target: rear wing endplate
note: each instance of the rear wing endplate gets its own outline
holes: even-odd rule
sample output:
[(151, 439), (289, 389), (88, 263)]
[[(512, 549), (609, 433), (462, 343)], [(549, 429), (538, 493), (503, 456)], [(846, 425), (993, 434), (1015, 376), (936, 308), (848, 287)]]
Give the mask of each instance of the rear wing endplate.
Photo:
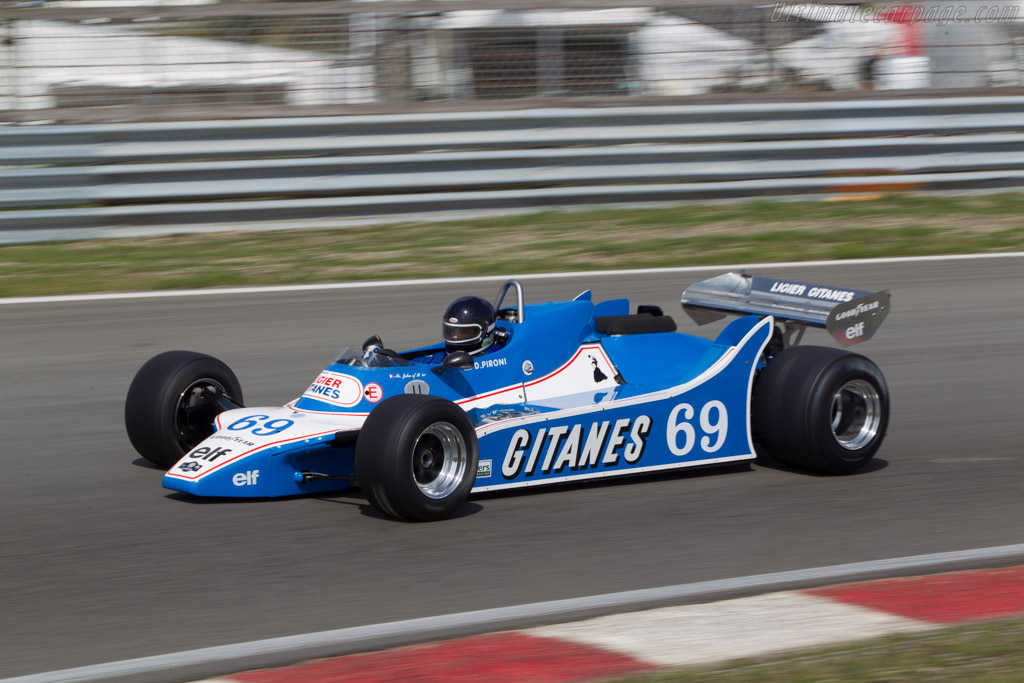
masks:
[(781, 279), (731, 272), (692, 285), (684, 291), (681, 299), (682, 307), (692, 319), (700, 325), (718, 320), (728, 315), (771, 315), (789, 327), (804, 326), (823, 328), (843, 347), (869, 340), (881, 325), (890, 308), (890, 292), (886, 290), (876, 292), (826, 286)]

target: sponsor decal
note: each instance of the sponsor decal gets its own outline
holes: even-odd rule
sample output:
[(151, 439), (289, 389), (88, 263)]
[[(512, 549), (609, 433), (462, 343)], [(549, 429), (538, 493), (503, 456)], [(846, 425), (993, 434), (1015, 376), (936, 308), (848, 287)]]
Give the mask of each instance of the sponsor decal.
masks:
[(798, 296), (814, 299), (838, 302), (847, 302), (853, 299), (856, 295), (855, 291), (840, 289), (835, 289), (790, 282), (776, 281), (769, 287), (769, 292)]
[(844, 335), (845, 334), (846, 339), (852, 340), (864, 335), (864, 322), (859, 322), (852, 326), (846, 328)]
[(593, 368), (593, 375), (595, 383), (599, 383), (607, 379), (607, 377), (601, 370), (595, 357), (589, 354), (589, 358), (592, 364)]
[(391, 379), (412, 379), (426, 377), (428, 374), (421, 372), (398, 372), (394, 373), (389, 373), (388, 376)]
[(837, 290), (821, 287), (815, 287), (808, 291), (807, 296), (812, 298), (840, 302), (848, 302), (854, 298), (856, 292), (849, 290)]
[(849, 346), (870, 339), (878, 329), (888, 314), (889, 304), (889, 292), (885, 290), (860, 297), (850, 302), (837, 304), (830, 313), (826, 321), (826, 328), (830, 335), (842, 346)]
[(502, 465), (502, 474), (505, 479), (514, 479), (521, 474), (529, 478), (539, 472), (543, 474), (557, 474), (567, 470), (573, 471), (617, 466), (621, 460), (630, 465), (636, 464), (642, 457), (652, 425), (652, 419), (646, 415), (591, 423), (587, 428), (579, 424), (540, 428), (535, 434), (525, 428), (517, 429), (510, 439)]
[(255, 446), (255, 442), (248, 441), (240, 437), (223, 434), (215, 434), (207, 438), (211, 440), (226, 440), (247, 447), (251, 447)]
[(202, 446), (188, 453), (187, 457), (210, 462), (214, 462), (220, 457), (229, 454), (233, 451), (227, 448), (219, 448), (207, 446)]
[(493, 359), (474, 360), (474, 369), (507, 366), (507, 358), (491, 358)]
[(194, 472), (198, 471), (202, 469), (202, 465), (198, 462), (194, 461), (190, 461), (179, 465), (178, 469), (179, 469), (185, 472)]
[(801, 284), (780, 282), (774, 282), (769, 291), (775, 293), (790, 294), (798, 296), (802, 295), (806, 289), (806, 286)]
[(489, 478), (492, 474), (492, 460), (480, 460), (478, 463), (477, 478)]
[(233, 485), (238, 486), (247, 486), (256, 485), (260, 472), (259, 470), (251, 470), (249, 471), (236, 473), (232, 478)]
[(478, 422), (482, 425), (517, 417), (523, 417), (536, 414), (540, 411), (530, 407), (524, 406), (522, 408), (502, 407), (484, 412)]
[(424, 395), (429, 394), (429, 386), (427, 382), (417, 379), (418, 380), (413, 380), (407, 383), (404, 388), (404, 393), (409, 394), (420, 394)]
[(374, 403), (379, 402), (383, 396), (383, 391), (380, 385), (375, 383), (370, 383), (365, 386), (363, 394), (367, 401)]
[(522, 369), (523, 373), (529, 376), (533, 374), (534, 370), (534, 366), (530, 360), (525, 360), (522, 365)]
[(850, 309), (836, 314), (835, 316), (835, 320), (842, 320), (851, 317), (857, 317), (864, 313), (878, 309), (881, 305), (881, 301), (877, 300), (859, 304), (855, 307)]
[(363, 397), (363, 388), (359, 380), (351, 376), (324, 370), (303, 394), (303, 396), (343, 407), (350, 407), (356, 405)]

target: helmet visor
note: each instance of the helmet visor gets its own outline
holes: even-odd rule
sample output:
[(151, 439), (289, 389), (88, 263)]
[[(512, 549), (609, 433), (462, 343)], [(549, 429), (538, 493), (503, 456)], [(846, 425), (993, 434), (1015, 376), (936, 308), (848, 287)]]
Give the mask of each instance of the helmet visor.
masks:
[(474, 323), (452, 323), (445, 321), (443, 329), (443, 337), (446, 342), (453, 343), (465, 343), (475, 341), (481, 339), (483, 335), (483, 328), (480, 324)]

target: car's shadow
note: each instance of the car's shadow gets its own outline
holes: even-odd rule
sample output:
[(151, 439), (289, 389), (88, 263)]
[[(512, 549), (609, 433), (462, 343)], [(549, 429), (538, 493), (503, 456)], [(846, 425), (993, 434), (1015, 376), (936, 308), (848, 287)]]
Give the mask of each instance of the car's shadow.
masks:
[[(545, 485), (541, 487), (532, 487), (473, 494), (472, 499), (482, 501), (493, 500), (534, 494), (539, 489), (551, 492), (627, 486), (648, 482), (689, 480), (712, 476), (755, 472), (754, 466), (786, 472), (799, 476), (808, 476), (816, 478), (832, 478), (840, 475), (821, 473), (790, 467), (779, 462), (759, 452), (756, 460), (733, 464), (718, 464), (658, 472), (620, 476), (613, 479), (604, 479)], [(864, 467), (850, 475), (841, 476), (858, 476), (880, 471), (888, 466), (888, 461), (880, 458), (873, 458)]]
[[(481, 502), (528, 496), (538, 493), (550, 493), (601, 488), (605, 489), (661, 481), (673, 481), (697, 479), (710, 476), (736, 475), (755, 471), (753, 466), (817, 478), (827, 478), (837, 476), (794, 468), (780, 463), (769, 456), (759, 452), (757, 461), (630, 475), (606, 479), (550, 484), (539, 487), (531, 487), (472, 494), (472, 498), (448, 519), (458, 519), (471, 516), (485, 510)], [(195, 505), (213, 505), (263, 503), (300, 499), (304, 498), (356, 507), (364, 517), (395, 523), (411, 523), (405, 520), (395, 519), (379, 511), (368, 503), (355, 485), (350, 489), (329, 494), (315, 493), (273, 497), (201, 497), (179, 492), (168, 492), (166, 498)], [(885, 469), (889, 463), (885, 459), (873, 458), (868, 464), (850, 476), (865, 475)], [(162, 469), (139, 457), (132, 463), (137, 466), (157, 470)]]
[(237, 497), (199, 496), (177, 491), (167, 492), (165, 498), (197, 505), (212, 505), (235, 504), (263, 503), (301, 499), (311, 499), (350, 505), (365, 505), (366, 501), (355, 488), (356, 493), (348, 490), (325, 495), (324, 493), (314, 493), (266, 497)]
[(133, 460), (131, 464), (134, 466), (146, 469), (155, 470), (163, 470), (165, 469), (145, 459), (140, 457)]
[(753, 471), (748, 462), (734, 464), (706, 466), (658, 472), (633, 474), (604, 479), (594, 479), (575, 482), (570, 481), (562, 483), (473, 494), (473, 500), (490, 500), (529, 495), (539, 491), (553, 492), (592, 489), (604, 489), (658, 481), (698, 479), (708, 476), (743, 473)]
[[(274, 497), (247, 497), (243, 498), (225, 497), (196, 496), (176, 491), (167, 493), (164, 498), (194, 505), (242, 505), (256, 503), (264, 504), (299, 499), (310, 499), (328, 503), (334, 503), (358, 508), (362, 516), (394, 523), (411, 523), (406, 520), (395, 519), (373, 508), (359, 492), (357, 488), (353, 491), (346, 491), (329, 494), (316, 493)], [(460, 507), (456, 513), (445, 519), (458, 519), (477, 514), (484, 509), (482, 505), (470, 501)]]
[(757, 466), (769, 469), (790, 473), (818, 478), (829, 478), (839, 476), (858, 476), (870, 474), (884, 469), (889, 466), (889, 461), (874, 456), (865, 466), (850, 474), (838, 475), (797, 468), (781, 463), (757, 448)]
[[(394, 523), (405, 524), (414, 524), (419, 522), (393, 518), (393, 517), (386, 515), (370, 505), (363, 500), (360, 506), (360, 513), (365, 517)], [(475, 515), (484, 510), (483, 506), (471, 501), (462, 505), (455, 513), (448, 517), (446, 517), (444, 521), (459, 519)]]

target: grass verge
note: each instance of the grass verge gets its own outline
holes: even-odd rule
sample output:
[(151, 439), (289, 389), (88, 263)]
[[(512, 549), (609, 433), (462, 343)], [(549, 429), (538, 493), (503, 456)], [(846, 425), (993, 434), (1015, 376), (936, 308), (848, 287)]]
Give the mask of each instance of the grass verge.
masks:
[(756, 201), (734, 204), (692, 205), (655, 209), (609, 209), (543, 213), (462, 221), (396, 224), (383, 226), (211, 234), (0, 246), (0, 297), (72, 293), (363, 280), (387, 278), (488, 275), (575, 270), (725, 264), (757, 262), (1008, 251), (1024, 250), (1024, 193), (954, 197), (890, 196), (859, 202), (798, 202)]
[[(618, 679), (618, 683), (691, 683), (695, 682), (732, 683), (783, 681), (790, 683), (873, 683), (904, 681), (966, 681), (990, 683), (1024, 682), (1024, 618), (957, 626), (927, 634), (903, 635), (837, 647), (804, 651), (773, 657), (739, 661), (716, 667)], [(742, 643), (737, 643), (737, 652), (742, 651)]]

